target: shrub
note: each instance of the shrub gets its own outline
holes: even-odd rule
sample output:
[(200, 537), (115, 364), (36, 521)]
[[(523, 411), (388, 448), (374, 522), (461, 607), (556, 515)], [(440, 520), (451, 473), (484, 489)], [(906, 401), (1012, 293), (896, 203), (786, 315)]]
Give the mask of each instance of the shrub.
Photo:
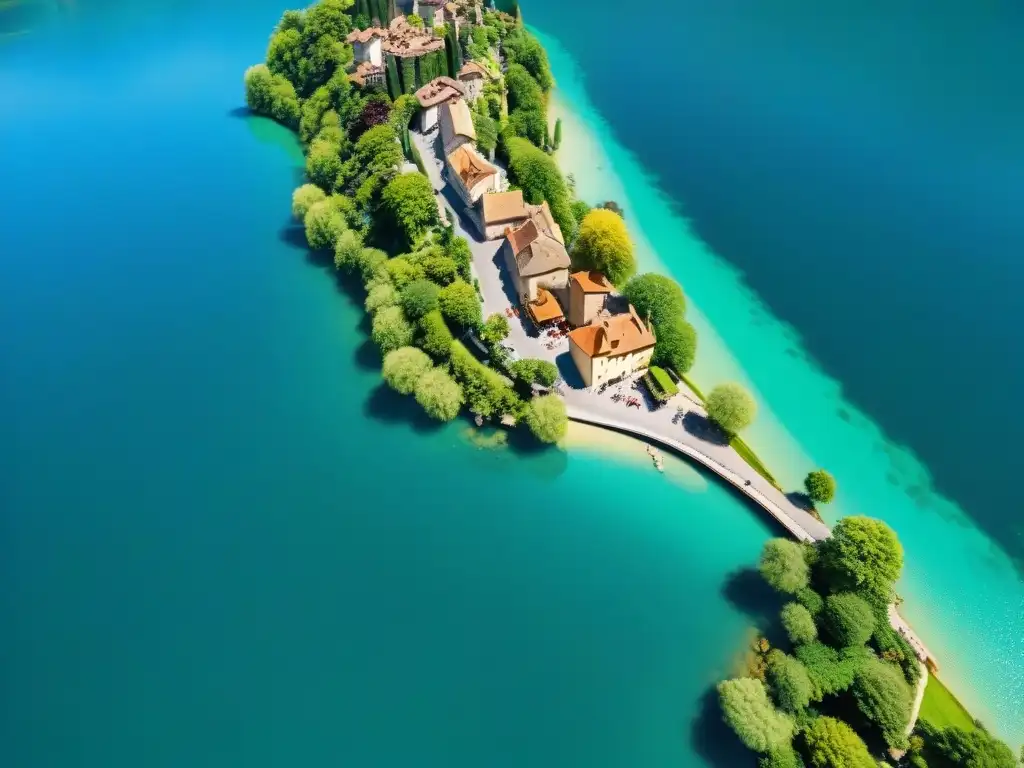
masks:
[(807, 475), (804, 482), (805, 488), (810, 499), (816, 503), (830, 503), (834, 497), (836, 489), (836, 483), (834, 477), (825, 470), (820, 469), (811, 472)]
[(879, 615), (879, 611), (876, 607), (876, 625), (872, 641), (882, 657), (899, 665), (903, 671), (906, 681), (912, 686), (916, 685), (920, 678), (921, 671), (915, 651), (905, 637), (893, 629), (888, 622), (888, 618), (886, 614)]
[(773, 538), (764, 544), (759, 565), (761, 576), (777, 591), (793, 595), (808, 585), (809, 571), (801, 544), (783, 538)]
[(855, 732), (844, 722), (828, 717), (821, 717), (815, 719), (805, 730), (803, 735), (810, 764), (814, 768), (877, 768), (877, 764), (871, 756), (865, 744)]
[(515, 361), (509, 365), (509, 373), (516, 380), (527, 386), (535, 383), (547, 387), (552, 386), (558, 377), (558, 370), (556, 365), (548, 361), (537, 359), (526, 358)]
[(351, 230), (346, 230), (339, 235), (335, 244), (334, 262), (336, 269), (352, 273), (359, 265), (363, 250), (363, 242), (357, 233)]
[(542, 442), (551, 444), (556, 443), (564, 437), (568, 427), (568, 419), (564, 402), (558, 395), (545, 395), (529, 400), (525, 418), (528, 427), (535, 437)]
[(773, 707), (762, 682), (748, 677), (723, 681), (717, 687), (725, 721), (749, 749), (762, 753), (788, 746), (794, 731), (794, 723), (791, 717)]
[(387, 284), (375, 286), (369, 290), (367, 297), (364, 303), (365, 310), (372, 314), (382, 308), (398, 305), (399, 295), (395, 288)]
[(910, 690), (901, 670), (897, 667), (874, 657), (862, 666), (856, 673), (852, 688), (853, 695), (862, 714), (880, 729), (887, 744), (891, 747), (905, 747), (905, 730), (909, 721), (912, 703)]
[(812, 615), (804, 606), (798, 603), (788, 603), (783, 608), (780, 615), (783, 626), (793, 646), (812, 642), (817, 639), (817, 629)]
[(310, 247), (315, 250), (325, 250), (333, 248), (338, 238), (347, 228), (344, 220), (341, 214), (325, 200), (312, 205), (307, 212), (304, 219), (306, 238)]
[(306, 183), (295, 189), (292, 198), (292, 213), (294, 218), (299, 221), (304, 221), (305, 216), (311, 206), (326, 199), (326, 193), (320, 188), (313, 184)]
[(813, 688), (807, 670), (800, 661), (776, 649), (769, 653), (767, 663), (767, 678), (776, 702), (783, 710), (795, 714), (806, 708), (810, 702)]
[(498, 130), (497, 125), (491, 117), (481, 112), (472, 112), (472, 118), (477, 138), (477, 147), (483, 154), (488, 155), (496, 149), (498, 137)]
[(623, 288), (623, 294), (636, 309), (641, 318), (649, 316), (652, 323), (659, 329), (665, 323), (678, 320), (685, 314), (686, 302), (681, 286), (672, 279), (655, 273), (645, 273), (631, 278)]
[(507, 338), (510, 328), (508, 320), (506, 316), (499, 313), (492, 313), (486, 320), (481, 328), (480, 337), (485, 343), (493, 345), (498, 343)]
[(854, 593), (843, 593), (828, 596), (825, 600), (825, 606), (823, 614), (825, 627), (833, 638), (842, 646), (862, 646), (870, 639), (875, 627), (876, 618), (873, 610), (867, 602)]
[(421, 341), (421, 347), (436, 360), (448, 360), (454, 340), (440, 312), (436, 310), (426, 314), (420, 319)]
[(413, 340), (413, 329), (398, 306), (393, 306), (380, 309), (373, 318), (371, 336), (383, 354), (411, 344)]
[(656, 366), (650, 366), (644, 378), (646, 384), (653, 397), (660, 402), (665, 402), (678, 393), (678, 387), (666, 371)]
[(423, 278), (411, 281), (401, 292), (400, 303), (407, 317), (413, 320), (421, 318), (438, 307), (438, 297), (441, 289), (437, 285)]
[(466, 403), (472, 412), (485, 418), (507, 413), (516, 413), (521, 406), (521, 401), (503, 377), (495, 371), (481, 363), (459, 342), (453, 342), (450, 351), (450, 362), (453, 375), (463, 385)]
[(503, 49), (509, 60), (523, 67), (543, 91), (550, 90), (554, 82), (551, 74), (546, 52), (538, 40), (523, 27), (516, 27), (504, 40)]
[(572, 255), (574, 268), (595, 270), (601, 272), (615, 285), (623, 285), (635, 271), (636, 265), (633, 246), (622, 218), (610, 211), (602, 209), (594, 209), (587, 214), (580, 226)]
[(416, 384), (423, 375), (434, 368), (432, 362), (426, 353), (414, 347), (408, 346), (396, 349), (388, 353), (384, 358), (382, 368), (383, 377), (386, 383), (401, 394), (412, 394), (416, 388)]
[(694, 327), (680, 316), (673, 320), (668, 320), (656, 327), (656, 343), (653, 358), (654, 363), (671, 367), (679, 374), (685, 374), (691, 369), (694, 362), (697, 349), (697, 333)]
[(463, 393), (461, 387), (443, 370), (434, 368), (421, 376), (416, 384), (415, 393), (415, 398), (428, 415), (440, 421), (450, 421), (457, 416), (463, 401)]
[(481, 323), (482, 311), (480, 301), (474, 288), (466, 282), (459, 280), (443, 288), (439, 294), (439, 303), (441, 311), (445, 318), (465, 329), (475, 328)]
[(543, 91), (539, 84), (522, 65), (514, 63), (509, 65), (505, 77), (505, 83), (507, 91), (509, 110), (535, 110), (543, 113), (545, 106), (545, 99)]
[(514, 136), (526, 139), (538, 147), (544, 147), (547, 124), (545, 115), (541, 110), (519, 108), (512, 111), (508, 118), (507, 126)]
[(835, 526), (830, 537), (820, 544), (820, 561), (827, 580), (833, 589), (864, 591), (883, 604), (888, 603), (892, 595), (894, 586), (902, 571), (903, 559), (903, 550), (895, 533), (883, 521), (861, 516), (845, 517)]
[(726, 432), (732, 435), (744, 429), (752, 423), (756, 415), (756, 404), (748, 392), (737, 383), (727, 383), (715, 387), (709, 395), (706, 402), (708, 417)]

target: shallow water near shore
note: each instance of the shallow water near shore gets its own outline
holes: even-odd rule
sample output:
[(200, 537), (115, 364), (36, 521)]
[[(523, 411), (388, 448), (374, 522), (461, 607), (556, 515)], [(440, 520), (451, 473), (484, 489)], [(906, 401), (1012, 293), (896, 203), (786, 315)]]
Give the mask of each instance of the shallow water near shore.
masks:
[[(927, 469), (911, 453), (888, 438), (877, 424), (842, 397), (842, 385), (825, 375), (804, 350), (799, 332), (774, 317), (733, 266), (710, 250), (679, 211), (687, 209), (687, 200), (671, 201), (633, 153), (616, 138), (616, 124), (624, 115), (597, 113), (588, 90), (591, 75), (608, 88), (607, 71), (582, 72), (576, 50), (589, 65), (598, 40), (578, 37), (580, 27), (559, 27), (554, 35), (542, 24), (565, 20), (551, 8), (535, 8), (528, 16), (548, 50), (558, 85), (552, 111), (563, 119), (563, 145), (558, 158), (564, 170), (574, 175), (581, 195), (593, 203), (611, 198), (623, 206), (637, 242), (640, 268), (668, 273), (682, 283), (689, 297), (689, 315), (700, 333), (700, 349), (692, 377), (705, 390), (723, 380), (740, 380), (754, 392), (762, 408), (747, 439), (786, 488), (798, 489), (805, 472), (820, 465), (829, 468), (839, 480), (837, 501), (821, 510), (831, 523), (846, 514), (866, 513), (881, 517), (896, 529), (906, 549), (906, 570), (899, 591), (907, 599), (902, 611), (938, 658), (942, 677), (978, 718), (1013, 743), (1024, 740), (1024, 583), (1010, 558), (956, 503), (935, 491)], [(663, 125), (663, 135), (676, 142), (687, 141), (686, 124)], [(743, 228), (743, 190), (736, 190), (736, 227)], [(669, 119), (655, 110), (646, 120)], [(705, 152), (729, 151), (709, 144)], [(754, 113), (744, 118), (753, 124), (760, 118)]]

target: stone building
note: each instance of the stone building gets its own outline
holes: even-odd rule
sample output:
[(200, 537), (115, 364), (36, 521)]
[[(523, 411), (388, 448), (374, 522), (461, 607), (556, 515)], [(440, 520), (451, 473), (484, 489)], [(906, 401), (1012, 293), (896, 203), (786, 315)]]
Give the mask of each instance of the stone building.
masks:
[(602, 273), (594, 271), (582, 271), (571, 274), (569, 282), (568, 319), (571, 325), (575, 327), (586, 325), (592, 322), (601, 312), (605, 311), (614, 293), (614, 287)]
[(506, 231), (519, 227), (528, 219), (529, 215), (521, 190), (491, 193), (483, 194), (477, 203), (475, 214), (480, 224), (481, 231), (486, 240), (493, 240), (504, 236)]
[(515, 286), (517, 296), (524, 301), (537, 300), (539, 289), (564, 289), (567, 285), (570, 262), (561, 231), (551, 215), (546, 202), (529, 210), (529, 218), (517, 228), (508, 230), (502, 249), (503, 256)]
[(439, 122), (439, 108), (446, 103), (463, 98), (462, 86), (456, 81), (446, 76), (441, 76), (431, 81), (416, 91), (415, 95), (421, 107), (420, 120), (421, 132), (426, 133), (434, 128)]
[(639, 317), (633, 307), (629, 306), (627, 313), (598, 317), (594, 322), (569, 331), (570, 354), (587, 387), (598, 387), (621, 379), (633, 373), (646, 370), (653, 355), (656, 339), (654, 334)]
[(472, 208), (484, 193), (499, 191), (500, 177), (499, 170), (480, 155), (471, 142), (460, 146), (446, 157), (446, 175), (449, 182), (467, 207)]
[(473, 61), (466, 61), (457, 74), (458, 80), (463, 87), (466, 99), (471, 102), (475, 101), (483, 92), (483, 85), (490, 79), (490, 75), (484, 67), (478, 63)]
[(476, 142), (476, 133), (471, 114), (467, 104), (462, 98), (445, 101), (439, 108), (439, 118), (441, 138), (444, 154), (448, 155), (464, 144)]

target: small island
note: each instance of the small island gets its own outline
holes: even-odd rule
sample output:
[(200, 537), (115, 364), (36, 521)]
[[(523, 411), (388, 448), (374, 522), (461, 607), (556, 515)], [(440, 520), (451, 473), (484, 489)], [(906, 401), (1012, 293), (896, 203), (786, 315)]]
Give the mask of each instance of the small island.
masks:
[[(247, 69), (244, 79), (248, 108), (296, 131), (304, 149), (307, 182), (294, 191), (291, 211), (311, 250), (335, 267), (344, 286), (360, 292), (386, 384), (442, 423), (466, 415), (477, 424), (525, 432), (544, 445), (562, 441), (570, 418), (632, 434), (677, 451), (708, 468), (764, 509), (793, 538), (768, 541), (759, 568), (769, 585), (790, 598), (779, 617), (791, 654), (759, 637), (741, 675), (718, 686), (724, 719), (765, 766), (979, 766), (1009, 768), (1018, 762), (1010, 750), (969, 718), (933, 675), (936, 661), (896, 611), (895, 583), (902, 568), (902, 547), (886, 524), (863, 517), (844, 518), (831, 533), (815, 509), (835, 496), (836, 480), (822, 469), (808, 473), (804, 492), (785, 492), (739, 435), (756, 417), (755, 399), (737, 383), (720, 383), (705, 396), (687, 376), (697, 353), (697, 332), (686, 319), (686, 295), (675, 281), (654, 273), (640, 275), (622, 211), (612, 200), (593, 207), (579, 197), (573, 177), (564, 177), (552, 155), (565, 140), (560, 120), (551, 125), (547, 106), (554, 83), (545, 50), (524, 26), (517, 5), (511, 14), (483, 7), (480, 0), (321, 0), (306, 10), (284, 12), (270, 39), (265, 62)], [(936, 713), (930, 721), (917, 721), (921, 710)]]

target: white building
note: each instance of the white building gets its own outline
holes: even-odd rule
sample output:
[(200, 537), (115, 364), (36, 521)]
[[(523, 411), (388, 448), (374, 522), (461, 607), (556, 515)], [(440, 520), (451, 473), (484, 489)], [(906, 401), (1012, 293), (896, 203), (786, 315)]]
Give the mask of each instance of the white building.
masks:
[(367, 62), (374, 67), (383, 67), (382, 41), (388, 33), (383, 29), (374, 27), (363, 30), (354, 30), (345, 38), (353, 47), (354, 59), (356, 64)]
[(426, 134), (438, 124), (440, 107), (448, 102), (461, 99), (463, 94), (462, 87), (458, 82), (446, 76), (441, 76), (431, 81), (416, 91), (415, 95), (421, 107), (420, 119), (421, 131)]

